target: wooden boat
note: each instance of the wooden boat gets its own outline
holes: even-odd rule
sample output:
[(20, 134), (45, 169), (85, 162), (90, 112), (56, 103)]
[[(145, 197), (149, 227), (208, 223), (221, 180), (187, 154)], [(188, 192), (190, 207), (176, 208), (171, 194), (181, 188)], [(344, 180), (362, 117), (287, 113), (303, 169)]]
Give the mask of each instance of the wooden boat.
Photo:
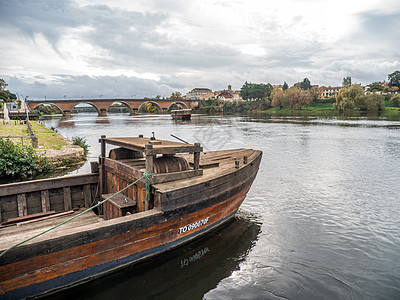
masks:
[[(3, 224), (0, 228), (0, 249), (1, 253), (18, 242), (45, 230), (90, 206), (92, 202), (104, 201), (97, 214), (91, 211), (55, 229), (10, 250), (0, 257), (0, 297), (7, 299), (23, 298), (52, 292), (82, 283), (130, 264), (144, 260), (190, 241), (216, 228), (233, 217), (244, 199), (257, 174), (262, 155), (261, 151), (241, 149), (203, 153), (199, 143), (190, 144), (145, 138), (141, 136), (128, 138), (108, 138), (102, 136), (98, 173), (10, 184), (0, 186), (0, 214)], [(106, 144), (120, 147), (111, 150), (106, 158)], [(111, 197), (111, 195), (124, 188), (123, 192)]]
[(190, 120), (191, 118), (191, 109), (179, 109), (177, 110), (171, 110), (171, 113), (172, 119), (178, 120), (182, 120), (182, 121), (186, 120)]

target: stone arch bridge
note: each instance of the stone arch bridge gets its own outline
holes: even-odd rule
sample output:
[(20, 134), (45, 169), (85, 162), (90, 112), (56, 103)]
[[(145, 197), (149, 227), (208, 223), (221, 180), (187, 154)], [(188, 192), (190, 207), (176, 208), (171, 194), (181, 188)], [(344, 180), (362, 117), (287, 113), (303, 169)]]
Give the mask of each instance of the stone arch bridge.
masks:
[(198, 100), (175, 100), (153, 99), (92, 99), (70, 100), (52, 100), (48, 99), (46, 100), (29, 100), (27, 103), (30, 110), (31, 111), (40, 105), (45, 104), (49, 105), (53, 105), (59, 108), (64, 116), (70, 116), (72, 110), (76, 105), (81, 104), (88, 104), (94, 107), (97, 111), (99, 116), (106, 116), (108, 107), (115, 103), (121, 103), (126, 106), (131, 116), (137, 114), (143, 104), (148, 103), (152, 103), (157, 109), (159, 113), (167, 113), (167, 111), (173, 104), (177, 104), (183, 108), (194, 108), (198, 106)]

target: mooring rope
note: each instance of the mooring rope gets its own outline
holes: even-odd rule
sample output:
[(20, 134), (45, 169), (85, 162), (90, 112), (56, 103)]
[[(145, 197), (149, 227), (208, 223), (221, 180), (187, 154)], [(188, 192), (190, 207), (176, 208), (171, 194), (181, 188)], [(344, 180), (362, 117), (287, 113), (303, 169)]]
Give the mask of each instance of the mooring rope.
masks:
[(66, 223), (71, 221), (80, 216), (90, 211), (104, 203), (115, 196), (119, 194), (130, 187), (138, 182), (142, 179), (146, 179), (146, 200), (149, 201), (150, 199), (150, 194), (149, 187), (150, 177), (154, 174), (150, 174), (144, 173), (142, 177), (138, 179), (119, 191), (102, 201), (78, 214), (44, 231), (17, 244), (10, 247), (4, 251), (0, 254), (0, 257), (4, 256), (7, 252), (31, 240), (44, 234), (61, 226)]

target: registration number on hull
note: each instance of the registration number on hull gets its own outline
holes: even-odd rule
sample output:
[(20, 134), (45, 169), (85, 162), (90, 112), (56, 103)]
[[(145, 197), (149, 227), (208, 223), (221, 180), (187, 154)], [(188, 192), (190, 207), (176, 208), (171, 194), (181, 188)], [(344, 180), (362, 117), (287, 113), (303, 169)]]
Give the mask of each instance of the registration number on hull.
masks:
[(208, 223), (209, 219), (209, 217), (203, 219), (198, 221), (191, 224), (189, 224), (179, 228), (179, 232), (177, 233), (181, 234), (192, 230), (204, 225)]

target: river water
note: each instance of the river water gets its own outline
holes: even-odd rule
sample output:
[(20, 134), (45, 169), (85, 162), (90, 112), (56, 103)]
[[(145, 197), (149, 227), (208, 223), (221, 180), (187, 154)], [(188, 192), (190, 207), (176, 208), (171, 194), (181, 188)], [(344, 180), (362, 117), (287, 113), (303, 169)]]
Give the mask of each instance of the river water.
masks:
[[(156, 138), (167, 139), (173, 134), (191, 143), (200, 142), (206, 151), (246, 147), (263, 150), (263, 158), (258, 175), (235, 220), (222, 228), (194, 242), (138, 266), (129, 268), (83, 286), (55, 296), (56, 298), (107, 299), (400, 299), (400, 122), (381, 119), (352, 118), (348, 119), (328, 118), (217, 116), (194, 116), (191, 122), (173, 122), (169, 116), (132, 116), (117, 114), (101, 117), (91, 114), (78, 114), (67, 120), (54, 117), (43, 122), (48, 126), (54, 126), (65, 137), (84, 136), (91, 146), (89, 156), (94, 161), (99, 154), (99, 136), (150, 136), (154, 131)], [(71, 174), (91, 172), (87, 162), (83, 167)]]

